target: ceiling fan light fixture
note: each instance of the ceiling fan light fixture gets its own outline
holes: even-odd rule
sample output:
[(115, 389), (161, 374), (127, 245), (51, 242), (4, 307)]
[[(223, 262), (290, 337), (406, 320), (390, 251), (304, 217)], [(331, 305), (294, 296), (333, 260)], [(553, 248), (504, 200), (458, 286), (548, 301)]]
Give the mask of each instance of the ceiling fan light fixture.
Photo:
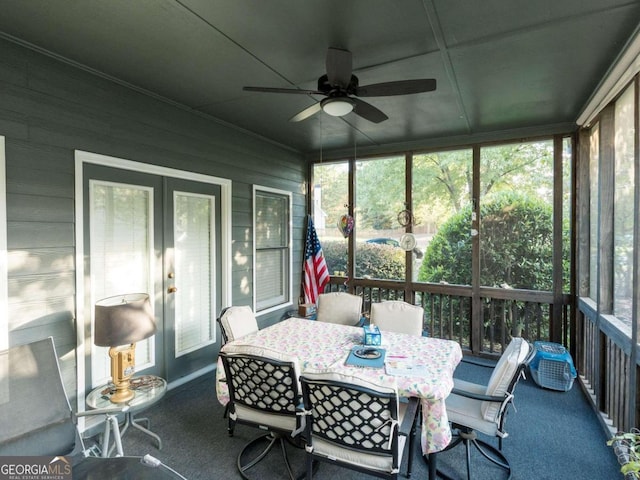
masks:
[(355, 104), (350, 98), (346, 97), (335, 97), (333, 98), (327, 98), (321, 101), (321, 106), (323, 111), (328, 114), (334, 116), (340, 117), (345, 115), (353, 111)]

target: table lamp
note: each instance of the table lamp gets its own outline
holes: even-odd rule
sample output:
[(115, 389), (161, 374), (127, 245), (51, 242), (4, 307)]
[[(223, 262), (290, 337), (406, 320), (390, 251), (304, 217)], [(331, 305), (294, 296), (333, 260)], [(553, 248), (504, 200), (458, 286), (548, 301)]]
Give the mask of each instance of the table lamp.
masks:
[(111, 371), (112, 381), (115, 386), (115, 392), (109, 399), (114, 403), (121, 403), (129, 401), (134, 397), (134, 393), (129, 387), (129, 382), (135, 370), (135, 343), (153, 335), (157, 330), (148, 294), (134, 293), (132, 294), (124, 294), (106, 298), (98, 301), (95, 306), (95, 313), (94, 342), (96, 346), (110, 347), (109, 354), (111, 361)]

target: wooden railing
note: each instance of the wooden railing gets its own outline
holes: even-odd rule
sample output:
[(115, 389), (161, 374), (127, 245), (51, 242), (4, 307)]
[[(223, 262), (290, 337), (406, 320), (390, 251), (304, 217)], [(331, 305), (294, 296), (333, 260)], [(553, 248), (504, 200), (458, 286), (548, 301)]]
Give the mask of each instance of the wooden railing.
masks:
[(594, 306), (588, 301), (579, 301), (577, 319), (577, 323), (579, 343), (576, 358), (576, 364), (582, 383), (585, 387), (595, 408), (600, 414), (603, 425), (612, 433), (619, 431), (629, 431), (640, 426), (637, 396), (637, 383), (640, 376), (640, 368), (632, 354), (631, 328), (612, 317), (604, 315), (598, 315)]
[[(512, 336), (519, 334), (530, 341), (542, 340), (558, 342), (568, 347), (579, 375), (581, 385), (589, 395), (589, 399), (600, 416), (603, 427), (611, 433), (640, 428), (640, 404), (637, 400), (640, 383), (640, 348), (634, 352), (630, 327), (609, 316), (598, 314), (594, 306), (587, 301), (578, 302), (573, 323), (570, 296), (562, 296), (558, 318), (552, 318), (553, 296), (551, 292), (538, 292), (513, 289), (479, 288), (476, 299), (471, 287), (452, 285), (417, 283), (407, 284), (400, 282), (359, 279), (350, 280), (345, 286), (345, 278), (333, 277), (327, 290), (347, 290), (363, 297), (363, 312), (369, 312), (371, 303), (386, 300), (402, 300), (422, 306), (424, 310), (424, 329), (430, 336), (458, 341), (463, 348), (485, 356), (498, 356)], [(474, 328), (481, 344), (473, 348)], [(474, 305), (481, 311), (473, 312)]]
[[(363, 312), (369, 312), (371, 303), (386, 300), (402, 300), (424, 307), (424, 329), (430, 336), (457, 341), (465, 349), (484, 356), (498, 356), (513, 335), (521, 335), (530, 341), (542, 340), (558, 342), (568, 347), (580, 377), (580, 382), (600, 417), (603, 427), (611, 433), (640, 428), (640, 403), (637, 398), (640, 382), (640, 355), (632, 350), (631, 328), (610, 316), (598, 315), (594, 306), (587, 301), (580, 301), (572, 313), (570, 295), (563, 295), (558, 306), (559, 314), (553, 316), (553, 294), (548, 292), (482, 287), (474, 294), (472, 287), (466, 286), (420, 283), (410, 283), (361, 279), (354, 279), (345, 284), (345, 278), (332, 277), (328, 291), (347, 290), (363, 297)], [(480, 340), (480, 345), (473, 345), (474, 332)]]
[[(425, 312), (424, 319), (424, 329), (430, 336), (458, 341), (463, 348), (479, 354), (492, 356), (500, 354), (513, 335), (521, 335), (531, 341), (541, 340), (552, 341), (551, 331), (560, 330), (563, 338), (554, 340), (566, 344), (570, 342), (569, 336), (570, 300), (568, 295), (562, 298), (560, 319), (554, 320), (562, 323), (559, 329), (554, 329), (551, 308), (553, 301), (553, 293), (514, 289), (490, 288), (486, 287), (480, 288), (475, 299), (472, 287), (467, 286), (421, 283), (412, 283), (408, 285), (403, 282), (385, 281), (365, 279), (354, 279), (345, 284), (345, 279), (340, 277), (332, 277), (327, 291), (345, 290), (363, 296), (363, 312), (369, 312), (371, 303), (386, 300), (403, 300), (423, 307)], [(480, 340), (480, 345), (473, 345), (474, 332)], [(473, 312), (474, 305), (478, 305), (479, 312)]]

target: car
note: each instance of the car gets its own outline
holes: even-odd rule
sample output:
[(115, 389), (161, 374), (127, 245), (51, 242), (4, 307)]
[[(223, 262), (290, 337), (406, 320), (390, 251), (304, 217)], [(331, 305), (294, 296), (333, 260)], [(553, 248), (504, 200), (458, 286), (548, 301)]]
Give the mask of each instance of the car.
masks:
[(374, 238), (367, 240), (366, 239), (366, 243), (373, 243), (377, 244), (390, 245), (396, 247), (400, 247), (400, 245), (398, 241), (394, 239), (390, 238), (387, 238), (381, 237), (379, 238)]
[[(386, 245), (398, 248), (401, 248), (399, 241), (395, 239), (387, 237), (379, 237), (366, 240), (365, 243), (377, 244), (382, 245)], [(423, 256), (423, 252), (418, 247), (414, 247), (413, 251), (416, 256), (416, 258), (421, 259)]]

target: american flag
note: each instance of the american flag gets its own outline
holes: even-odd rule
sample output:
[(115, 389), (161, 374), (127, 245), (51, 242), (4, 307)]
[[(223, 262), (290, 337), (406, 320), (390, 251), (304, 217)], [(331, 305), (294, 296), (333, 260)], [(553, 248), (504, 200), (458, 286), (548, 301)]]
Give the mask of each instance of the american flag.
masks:
[(327, 264), (319, 241), (316, 232), (311, 216), (309, 216), (308, 220), (305, 251), (304, 274), (303, 287), (304, 291), (305, 303), (310, 303), (314, 304), (317, 302), (318, 294), (323, 292), (325, 286), (329, 281), (329, 276)]

